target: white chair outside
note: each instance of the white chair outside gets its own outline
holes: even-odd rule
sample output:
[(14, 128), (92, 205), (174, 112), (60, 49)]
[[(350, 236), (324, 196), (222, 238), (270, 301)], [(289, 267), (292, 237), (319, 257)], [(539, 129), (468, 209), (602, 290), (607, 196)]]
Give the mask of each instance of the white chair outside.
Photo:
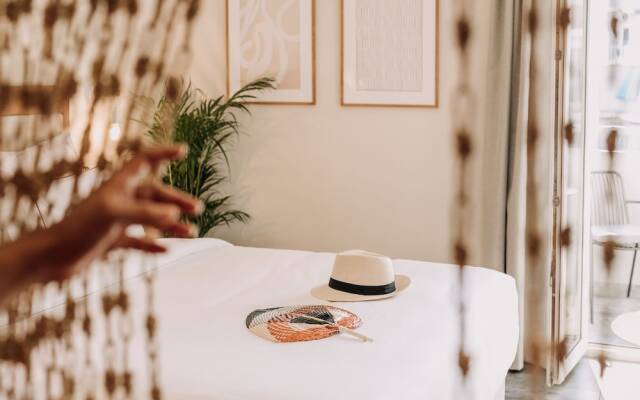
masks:
[[(637, 256), (640, 249), (640, 224), (634, 224), (630, 222), (628, 204), (640, 204), (640, 201), (626, 200), (622, 176), (617, 171), (597, 171), (592, 173), (591, 181), (592, 197), (592, 225), (591, 229), (592, 245), (602, 246), (609, 240), (615, 241), (615, 250), (625, 250), (634, 252), (629, 278), (627, 297), (631, 294), (634, 273)], [(593, 323), (594, 277), (594, 261), (592, 256), (591, 269), (591, 285), (590, 289), (591, 305), (591, 319)]]

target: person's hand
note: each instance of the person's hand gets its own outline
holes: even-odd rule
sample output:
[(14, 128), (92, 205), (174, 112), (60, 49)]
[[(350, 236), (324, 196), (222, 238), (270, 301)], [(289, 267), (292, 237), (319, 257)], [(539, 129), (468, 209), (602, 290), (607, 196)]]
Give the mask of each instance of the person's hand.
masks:
[(185, 147), (169, 146), (144, 150), (125, 165), (86, 199), (81, 202), (58, 224), (25, 236), (0, 249), (0, 267), (2, 267), (2, 255), (13, 251), (13, 271), (17, 273), (15, 264), (25, 265), (27, 270), (19, 274), (23, 285), (33, 281), (45, 282), (65, 279), (75, 271), (86, 267), (94, 260), (117, 248), (136, 249), (152, 253), (162, 252), (166, 250), (152, 238), (129, 237), (126, 232), (129, 225), (139, 224), (181, 237), (193, 236), (194, 228), (180, 221), (182, 213), (198, 214), (202, 207), (200, 202), (183, 193), (149, 179), (165, 162), (181, 158), (185, 155)]

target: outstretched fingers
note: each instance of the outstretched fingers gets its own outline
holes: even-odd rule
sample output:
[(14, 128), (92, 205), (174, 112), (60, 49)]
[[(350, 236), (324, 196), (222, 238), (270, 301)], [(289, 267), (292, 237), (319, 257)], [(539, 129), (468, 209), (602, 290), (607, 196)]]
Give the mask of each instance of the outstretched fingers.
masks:
[(128, 162), (117, 172), (113, 176), (110, 180), (111, 184), (124, 185), (126, 189), (135, 189), (145, 181), (149, 176), (153, 172), (163, 163), (176, 160), (181, 159), (186, 155), (186, 146), (180, 145), (174, 145), (170, 146), (160, 146), (144, 149)]
[(165, 204), (172, 204), (179, 207), (183, 213), (194, 215), (196, 215), (202, 212), (202, 203), (189, 195), (183, 192), (164, 185), (158, 182), (149, 182), (140, 186), (137, 190), (137, 197), (140, 199), (151, 200)]

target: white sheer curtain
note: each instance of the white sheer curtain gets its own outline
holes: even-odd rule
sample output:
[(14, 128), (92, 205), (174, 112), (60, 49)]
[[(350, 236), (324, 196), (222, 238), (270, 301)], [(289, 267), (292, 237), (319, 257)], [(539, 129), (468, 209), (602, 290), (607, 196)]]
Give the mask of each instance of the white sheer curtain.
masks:
[[(537, 76), (536, 95), (541, 135), (538, 145), (538, 169), (535, 174), (539, 190), (537, 201), (540, 228), (544, 239), (541, 261), (536, 266), (526, 258), (525, 229), (528, 219), (527, 204), (535, 199), (528, 199), (526, 194), (527, 176), (527, 140), (526, 131), (529, 103), (530, 58), (532, 51), (526, 22), (531, 0), (492, 0), (491, 45), (488, 56), (489, 75), (486, 101), (481, 102), (485, 115), (483, 146), (483, 178), (481, 230), (482, 261), (515, 277), (518, 289), (520, 306), (520, 345), (513, 369), (521, 369), (530, 358), (529, 349), (534, 340), (549, 340), (550, 313), (549, 278), (551, 259), (553, 173), (554, 101), (554, 70), (553, 43), (554, 11), (552, 2), (538, 2), (540, 17), (540, 27), (535, 49), (537, 60)], [(535, 301), (538, 307), (530, 307)]]

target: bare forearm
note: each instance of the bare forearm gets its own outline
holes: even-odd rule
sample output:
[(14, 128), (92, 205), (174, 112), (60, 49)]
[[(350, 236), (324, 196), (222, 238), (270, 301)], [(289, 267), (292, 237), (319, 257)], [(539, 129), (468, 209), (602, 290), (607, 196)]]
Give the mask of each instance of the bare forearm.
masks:
[(161, 252), (165, 249), (152, 240), (129, 237), (126, 233), (126, 227), (135, 224), (143, 224), (162, 231), (169, 231), (179, 236), (189, 237), (190, 227), (180, 221), (180, 213), (198, 214), (201, 210), (200, 203), (187, 195), (147, 180), (149, 172), (157, 169), (160, 163), (184, 157), (185, 148), (170, 146), (144, 150), (117, 172), (97, 190), (79, 204), (57, 225), (25, 235), (16, 241), (0, 247), (0, 303), (4, 302), (11, 294), (24, 289), (34, 282), (62, 281), (70, 277), (73, 273), (89, 266), (91, 262), (115, 248), (135, 249), (153, 253)]
[(46, 283), (52, 281), (61, 281), (67, 278), (74, 272), (87, 266), (94, 260), (108, 251), (113, 236), (118, 234), (113, 227), (99, 227), (88, 218), (86, 207), (81, 207), (71, 214), (61, 222), (47, 229), (40, 230), (23, 235), (18, 240), (0, 247), (0, 304), (6, 301), (8, 297), (34, 283)]
[(39, 264), (48, 257), (52, 257), (50, 250), (55, 247), (54, 238), (45, 231), (37, 231), (25, 235), (13, 242), (0, 246), (0, 303), (4, 303), (11, 295), (21, 290), (38, 279), (38, 274), (34, 272), (41, 270)]

